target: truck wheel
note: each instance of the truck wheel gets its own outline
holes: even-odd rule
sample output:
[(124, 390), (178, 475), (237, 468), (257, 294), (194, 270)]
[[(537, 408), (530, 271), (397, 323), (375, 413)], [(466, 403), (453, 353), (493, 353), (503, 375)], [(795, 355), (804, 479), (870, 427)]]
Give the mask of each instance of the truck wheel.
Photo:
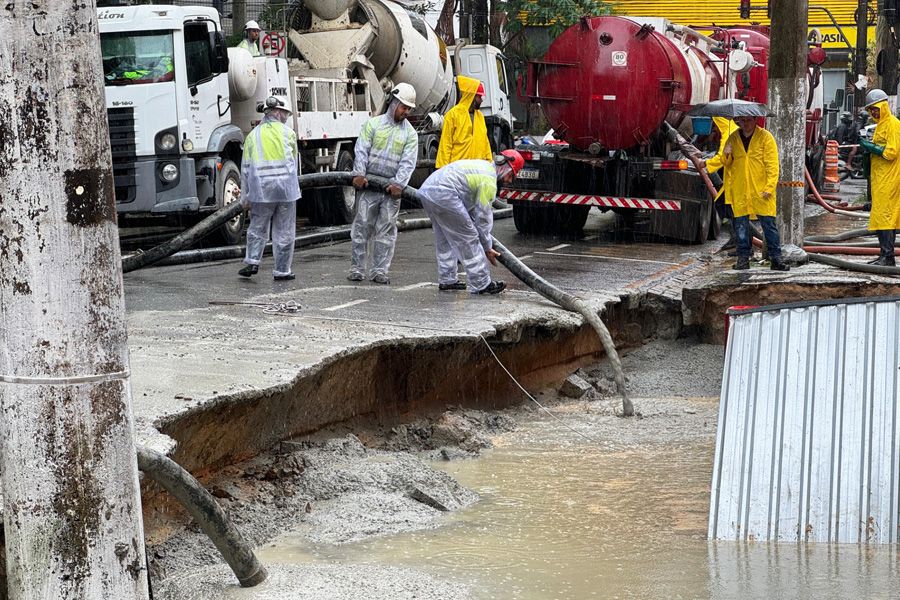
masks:
[(526, 234), (537, 234), (540, 230), (541, 224), (534, 207), (528, 205), (514, 204), (512, 208), (515, 227), (519, 233)]
[[(216, 180), (216, 206), (217, 210), (237, 201), (236, 192), (240, 190), (241, 180), (240, 170), (232, 160), (223, 160), (221, 169)], [(217, 231), (212, 234), (213, 239), (223, 245), (235, 245), (240, 243), (246, 219), (246, 211), (242, 211), (238, 216), (221, 226)]]
[(554, 235), (558, 235), (571, 237), (580, 234), (586, 222), (588, 214), (590, 210), (590, 206), (573, 205), (555, 205), (550, 208), (547, 221), (547, 226), (548, 232)]
[[(349, 224), (353, 222), (356, 212), (356, 195), (353, 186), (340, 186), (342, 187), (322, 188), (314, 191), (311, 196), (309, 219), (312, 225), (317, 226)], [(354, 159), (350, 152), (343, 150), (339, 156), (337, 164), (337, 171), (352, 171)]]

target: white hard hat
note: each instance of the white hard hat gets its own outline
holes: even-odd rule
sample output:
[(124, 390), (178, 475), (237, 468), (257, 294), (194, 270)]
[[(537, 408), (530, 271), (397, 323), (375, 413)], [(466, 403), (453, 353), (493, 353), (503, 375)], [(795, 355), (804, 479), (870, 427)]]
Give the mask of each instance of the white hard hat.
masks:
[(260, 30), (260, 26), (255, 20), (251, 20), (246, 23), (246, 24), (244, 28), (245, 32), (247, 30)]
[(292, 113), (290, 105), (286, 97), (282, 96), (270, 96), (265, 101), (260, 103), (257, 107), (257, 112), (267, 112), (273, 109), (280, 109), (285, 111), (290, 114)]
[(400, 83), (391, 90), (391, 96), (395, 97), (403, 104), (411, 108), (415, 108), (416, 102), (416, 92), (412, 85), (405, 83)]

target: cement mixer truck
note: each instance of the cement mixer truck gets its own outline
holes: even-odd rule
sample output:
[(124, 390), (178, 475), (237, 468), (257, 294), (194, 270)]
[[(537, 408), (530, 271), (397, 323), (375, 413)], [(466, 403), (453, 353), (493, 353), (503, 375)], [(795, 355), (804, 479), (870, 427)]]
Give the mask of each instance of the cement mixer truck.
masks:
[[(521, 147), (527, 161), (512, 188), (501, 193), (513, 206), (516, 228), (523, 233), (575, 234), (581, 230), (592, 206), (624, 216), (627, 228), (642, 226), (653, 234), (698, 244), (718, 234), (719, 221), (705, 184), (666, 134), (679, 129), (685, 138), (704, 142), (710, 134), (711, 120), (699, 123), (684, 116), (692, 106), (724, 97), (766, 102), (769, 40), (765, 30), (711, 27), (706, 34), (657, 17), (584, 17), (555, 40), (542, 60), (530, 62), (523, 95), (538, 103), (561, 143)], [(807, 148), (811, 173), (819, 172), (825, 156), (819, 131), (822, 101), (816, 70), (824, 59), (824, 51), (810, 52), (810, 96), (807, 107)]]
[[(451, 56), (432, 30), (418, 17), (389, 0), (312, 0), (290, 4), (288, 34), (267, 33), (268, 53), (254, 58), (245, 49), (227, 48), (218, 13), (212, 7), (145, 5), (105, 7), (98, 10), (117, 206), (120, 216), (177, 218), (181, 223), (197, 220), (235, 200), (240, 184), (240, 163), (244, 138), (261, 118), (255, 106), (271, 94), (289, 97), (295, 112), (291, 124), (297, 133), (302, 172), (351, 169), (355, 141), (365, 120), (384, 111), (386, 93), (399, 82), (411, 83), (417, 89), (419, 106), (410, 119), (420, 131), (420, 158), (427, 158), (436, 152), (443, 115), (456, 101)], [(485, 80), (490, 106), (506, 109), (499, 138), (511, 146), (508, 104), (499, 50), (486, 46), (468, 48), (481, 56), (463, 62), (483, 69), (471, 75)], [(350, 188), (331, 188), (308, 193), (302, 204), (314, 224), (348, 223), (353, 219), (355, 196)], [(238, 243), (245, 223), (243, 214), (217, 232), (220, 243)]]

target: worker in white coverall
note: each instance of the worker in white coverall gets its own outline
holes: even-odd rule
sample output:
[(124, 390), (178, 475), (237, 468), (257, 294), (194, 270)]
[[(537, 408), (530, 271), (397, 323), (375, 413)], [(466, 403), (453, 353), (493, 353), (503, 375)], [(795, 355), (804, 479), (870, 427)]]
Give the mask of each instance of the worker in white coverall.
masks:
[(291, 269), (296, 233), (296, 202), (300, 196), (298, 180), (298, 154), (296, 134), (286, 123), (292, 114), (284, 97), (271, 96), (257, 108), (266, 114), (260, 123), (245, 139), (241, 171), (242, 178), (241, 195), (244, 206), (250, 210), (250, 223), (247, 233), (246, 265), (238, 273), (245, 278), (255, 275), (271, 232), (272, 245), (275, 262), (273, 274), (276, 281), (295, 279)]
[[(497, 193), (498, 182), (510, 184), (525, 163), (520, 153), (514, 150), (507, 150), (495, 158), (493, 164), (489, 161), (472, 159), (455, 161), (433, 173), (417, 192), (424, 208), (431, 220), (436, 243), (439, 290), (464, 290), (468, 286), (471, 293), (494, 294), (504, 291), (506, 285), (504, 281), (491, 281), (489, 263), (496, 266), (499, 253), (493, 249), (491, 233), (493, 224), (492, 202)], [(467, 284), (458, 280), (457, 262), (461, 263), (466, 272)]]
[[(369, 242), (374, 237), (373, 249), (369, 271), (369, 279), (378, 284), (390, 284), (389, 270), (394, 252), (397, 235), (396, 223), (399, 213), (402, 192), (408, 183), (416, 164), (418, 135), (407, 119), (410, 110), (415, 107), (416, 91), (410, 84), (401, 83), (391, 90), (388, 109), (384, 114), (370, 119), (364, 124), (355, 147), (355, 155), (353, 184), (356, 189), (356, 215), (351, 228), (351, 264), (348, 277), (350, 281), (363, 281)], [(380, 176), (389, 179), (390, 184), (384, 189), (370, 188), (366, 175)]]

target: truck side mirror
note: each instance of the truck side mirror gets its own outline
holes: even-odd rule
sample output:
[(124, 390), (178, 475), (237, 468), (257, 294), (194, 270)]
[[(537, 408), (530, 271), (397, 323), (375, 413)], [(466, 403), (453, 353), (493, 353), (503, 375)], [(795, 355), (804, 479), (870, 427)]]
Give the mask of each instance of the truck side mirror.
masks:
[(835, 107), (843, 107), (845, 99), (845, 90), (839, 88), (835, 90), (834, 103)]
[(228, 71), (229, 63), (226, 38), (224, 32), (217, 30), (210, 33), (211, 40), (211, 45), (213, 50), (212, 63), (213, 71), (217, 73), (225, 73)]

